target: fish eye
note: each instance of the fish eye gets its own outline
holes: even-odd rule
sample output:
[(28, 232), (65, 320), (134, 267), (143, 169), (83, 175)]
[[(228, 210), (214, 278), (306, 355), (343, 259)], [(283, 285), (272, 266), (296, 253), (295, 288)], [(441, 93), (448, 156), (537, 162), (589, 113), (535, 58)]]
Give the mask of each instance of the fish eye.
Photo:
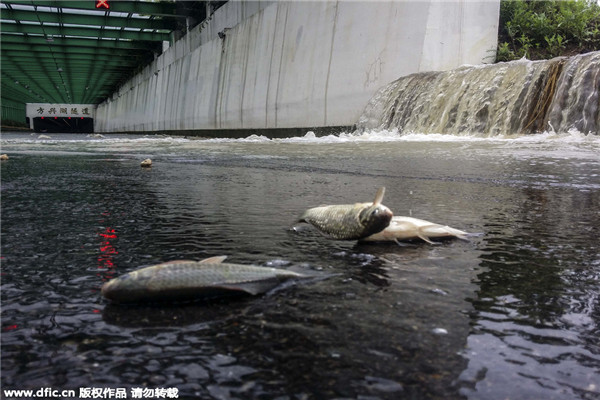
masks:
[(371, 215), (374, 216), (375, 216), (379, 213), (379, 209), (376, 209), (372, 211)]

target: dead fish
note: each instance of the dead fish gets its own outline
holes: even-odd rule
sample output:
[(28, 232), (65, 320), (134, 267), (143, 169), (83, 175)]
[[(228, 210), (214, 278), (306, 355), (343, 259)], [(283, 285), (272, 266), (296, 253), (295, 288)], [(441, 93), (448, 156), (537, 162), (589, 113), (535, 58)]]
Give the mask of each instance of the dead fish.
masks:
[(1, 154), (0, 156), (0, 160), (3, 161), (5, 161), (9, 159), (9, 156), (6, 154)]
[(305, 222), (314, 226), (320, 231), (333, 239), (350, 240), (360, 239), (381, 231), (387, 227), (393, 215), (392, 210), (381, 204), (385, 191), (385, 187), (381, 187), (378, 191), (372, 203), (360, 203), (344, 205), (330, 205), (317, 207), (309, 209), (305, 212), (297, 222)]
[(465, 240), (468, 240), (469, 233), (456, 229), (416, 218), (401, 216), (394, 216), (391, 221), (388, 227), (382, 231), (362, 239), (364, 241), (396, 241), (416, 239), (419, 238), (431, 244), (435, 244), (429, 239), (434, 238), (446, 238), (453, 237)]
[(226, 256), (217, 256), (198, 261), (178, 260), (147, 267), (130, 272), (107, 282), (102, 287), (101, 292), (104, 297), (114, 302), (122, 303), (152, 301), (187, 300), (222, 296), (245, 293), (255, 295), (266, 292), (288, 280), (307, 278), (311, 276), (280, 269), (247, 265), (224, 263)]
[(141, 162), (141, 167), (148, 168), (152, 166), (152, 160), (150, 159), (146, 159)]

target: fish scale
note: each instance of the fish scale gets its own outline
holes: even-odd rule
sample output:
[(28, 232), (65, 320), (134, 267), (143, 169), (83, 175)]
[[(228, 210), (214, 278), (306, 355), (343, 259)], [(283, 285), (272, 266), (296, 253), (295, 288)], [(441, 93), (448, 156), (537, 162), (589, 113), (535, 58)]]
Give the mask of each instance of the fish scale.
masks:
[(372, 205), (371, 203), (358, 203), (353, 205), (336, 205), (317, 207), (310, 209), (303, 215), (302, 219), (316, 227), (323, 232), (331, 236), (332, 238), (341, 239), (349, 237), (357, 237), (362, 236), (365, 229), (358, 217), (361, 210)]
[[(152, 274), (151, 281), (151, 287), (158, 289), (172, 284), (185, 285), (211, 284), (215, 285), (220, 284), (231, 284), (251, 282), (262, 279), (284, 276), (300, 276), (297, 273), (265, 267), (246, 266), (242, 265), (225, 263), (216, 264), (206, 263), (190, 262), (173, 264), (169, 263), (159, 266), (153, 271), (148, 272)], [(131, 274), (141, 275), (144, 271), (133, 271)]]

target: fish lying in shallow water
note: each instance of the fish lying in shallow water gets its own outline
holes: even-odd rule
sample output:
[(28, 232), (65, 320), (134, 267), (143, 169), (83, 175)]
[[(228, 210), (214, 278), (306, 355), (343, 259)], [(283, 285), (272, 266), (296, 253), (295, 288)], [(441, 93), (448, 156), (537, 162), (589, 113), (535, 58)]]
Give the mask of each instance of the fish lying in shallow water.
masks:
[(401, 216), (394, 216), (391, 221), (388, 227), (382, 231), (374, 234), (362, 239), (364, 241), (396, 241), (416, 239), (419, 238), (433, 245), (431, 238), (449, 238), (453, 237), (465, 240), (468, 240), (469, 233), (456, 229), (416, 218)]
[(320, 231), (333, 239), (350, 240), (360, 239), (381, 231), (387, 227), (393, 215), (392, 211), (381, 203), (385, 192), (385, 187), (381, 187), (378, 191), (372, 203), (360, 203), (344, 205), (330, 205), (317, 207), (309, 209), (305, 212), (297, 222), (305, 222), (314, 226)]
[(130, 272), (107, 282), (102, 287), (101, 292), (104, 297), (114, 302), (121, 303), (152, 301), (175, 301), (217, 297), (244, 293), (254, 295), (266, 292), (289, 280), (296, 279), (311, 278), (312, 276), (274, 268), (226, 263), (222, 263), (227, 256), (219, 256), (205, 259), (201, 261), (172, 261), (144, 268)]

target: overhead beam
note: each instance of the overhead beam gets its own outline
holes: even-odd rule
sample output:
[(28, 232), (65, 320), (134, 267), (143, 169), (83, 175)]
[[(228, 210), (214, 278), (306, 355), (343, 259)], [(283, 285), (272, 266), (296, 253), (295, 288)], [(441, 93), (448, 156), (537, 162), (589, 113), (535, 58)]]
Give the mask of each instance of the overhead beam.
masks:
[(170, 41), (170, 33), (135, 31), (120, 29), (106, 29), (82, 27), (65, 27), (46, 25), (22, 24), (1, 22), (0, 27), (0, 31), (4, 33), (16, 33), (52, 36), (76, 36), (102, 38), (111, 38), (132, 40), (139, 41)]
[(29, 36), (10, 34), (3, 34), (1, 37), (1, 42), (3, 46), (6, 43), (17, 43), (42, 44), (53, 47), (57, 46), (74, 47), (104, 48), (109, 49), (135, 49), (150, 50), (156, 47), (154, 42), (149, 42), (122, 40), (109, 40), (93, 39), (73, 38), (69, 37), (65, 38), (59, 37), (54, 37), (52, 42), (48, 42), (43, 36)]
[[(2, 74), (4, 79), (8, 79), (9, 82), (17, 83), (24, 86), (28, 86), (28, 88), (35, 89), (38, 91), (43, 91), (46, 87), (53, 86), (61, 82), (57, 80), (59, 76), (57, 72), (52, 72), (40, 70), (30, 70), (19, 68), (18, 66), (15, 68), (3, 68)], [(49, 93), (43, 93), (39, 93), (47, 96), (52, 95)]]
[(173, 1), (109, 1), (110, 9), (96, 10), (94, 0), (65, 1), (53, 0), (2, 0), (1, 9), (2, 15), (0, 49), (2, 55), (0, 69), (2, 97), (20, 102), (58, 102), (97, 103), (103, 101), (122, 86), (124, 82), (154, 59), (161, 51), (161, 42), (174, 40), (172, 31), (182, 26), (187, 8)]
[(63, 54), (68, 56), (77, 54), (82, 55), (91, 55), (95, 54), (104, 55), (112, 55), (113, 57), (136, 58), (147, 54), (147, 52), (137, 51), (133, 51), (132, 49), (114, 48), (115, 49), (107, 48), (81, 47), (55, 46), (49, 46), (47, 43), (42, 45), (37, 45), (29, 43), (10, 42), (6, 43), (2, 42), (2, 53), (6, 50), (19, 50), (23, 52), (45, 53), (54, 54)]
[[(109, 2), (110, 6), (108, 10), (104, 8), (100, 9), (96, 8), (96, 2), (92, 0), (84, 1), (36, 1), (35, 4), (39, 6), (52, 7), (60, 7), (64, 9), (95, 10), (129, 13), (136, 13), (142, 15), (157, 15), (167, 17), (185, 17), (176, 14), (176, 4), (173, 2), (158, 2), (136, 1), (125, 1), (121, 0)], [(3, 0), (4, 3), (32, 6), (32, 0)]]
[[(91, 63), (95, 61), (101, 62), (104, 65), (121, 65), (125, 67), (129, 63), (129, 59), (133, 60), (137, 59), (136, 55), (130, 53), (127, 59), (118, 58), (113, 54), (96, 54), (94, 59), (90, 58), (88, 54), (55, 52), (37, 52), (35, 56), (26, 51), (24, 51), (22, 46), (18, 46), (20, 49), (2, 49), (2, 55), (6, 55), (10, 57), (19, 57), (19, 63), (25, 62), (28, 60), (36, 59), (42, 62), (46, 61), (50, 62), (55, 61), (87, 62)], [(8, 64), (2, 59), (2, 69)]]
[(176, 28), (176, 21), (169, 19), (139, 18), (129, 18), (123, 17), (69, 13), (61, 12), (63, 13), (36, 11), (11, 9), (3, 9), (2, 14), (2, 18), (6, 20), (28, 21), (33, 22), (82, 25), (87, 26), (105, 26), (124, 27), (155, 30), (172, 30)]
[(13, 99), (17, 99), (21, 102), (25, 103), (30, 102), (38, 102), (43, 101), (43, 99), (32, 95), (29, 92), (20, 90), (19, 89), (9, 85), (2, 82), (1, 88), (2, 98)]
[[(24, 65), (24, 63), (8, 62), (3, 63), (2, 68), (5, 71), (21, 70), (26, 71), (44, 71), (49, 68), (56, 70), (56, 61), (62, 64), (67, 63), (71, 66), (79, 68), (84, 68), (94, 66), (98, 63), (93, 60), (73, 60), (63, 59), (55, 61), (50, 59), (38, 60), (34, 58), (26, 59), (32, 63), (29, 65)], [(127, 71), (131, 69), (129, 65), (124, 65), (117, 60), (106, 60), (100, 62), (103, 71)], [(80, 74), (84, 74), (86, 72), (81, 70)], [(13, 57), (16, 55), (12, 54), (7, 56)]]
[(29, 96), (34, 97), (42, 96), (44, 98), (54, 98), (56, 94), (54, 91), (48, 91), (47, 88), (43, 88), (38, 84), (37, 80), (33, 78), (29, 75), (27, 73), (21, 72), (17, 74), (9, 74), (5, 71), (2, 71), (3, 81), (7, 79), (9, 83), (13, 83), (14, 84), (13, 88), (18, 91)]
[[(41, 64), (40, 68), (42, 69), (41, 73), (45, 75), (47, 79), (39, 81), (35, 79), (40, 73), (40, 71), (32, 71), (28, 69), (29, 64), (17, 63), (18, 57), (12, 57), (8, 55), (4, 55), (3, 59), (2, 72), (3, 74), (11, 70), (8, 66), (14, 65), (17, 67), (12, 69), (12, 71), (14, 76), (21, 76), (28, 86), (37, 85), (41, 90), (45, 92), (44, 96), (49, 96), (50, 94), (45, 88), (45, 84), (49, 79), (53, 84), (58, 83), (55, 69)], [(36, 59), (32, 64), (39, 64)], [(5, 64), (9, 64), (6, 67)]]

